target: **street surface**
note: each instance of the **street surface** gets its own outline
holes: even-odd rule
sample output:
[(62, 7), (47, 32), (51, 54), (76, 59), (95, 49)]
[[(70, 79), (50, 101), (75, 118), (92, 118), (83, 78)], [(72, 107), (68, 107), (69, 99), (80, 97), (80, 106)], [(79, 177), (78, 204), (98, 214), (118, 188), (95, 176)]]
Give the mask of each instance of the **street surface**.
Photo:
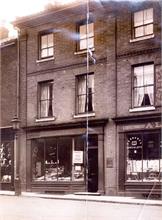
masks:
[(31, 197), (19, 196), (21, 197), (14, 196), (10, 196), (0, 195), (0, 220), (162, 220), (162, 206), (139, 205), (131, 204), (123, 204), (102, 202), (82, 201), (65, 200), (57, 199), (43, 198)]

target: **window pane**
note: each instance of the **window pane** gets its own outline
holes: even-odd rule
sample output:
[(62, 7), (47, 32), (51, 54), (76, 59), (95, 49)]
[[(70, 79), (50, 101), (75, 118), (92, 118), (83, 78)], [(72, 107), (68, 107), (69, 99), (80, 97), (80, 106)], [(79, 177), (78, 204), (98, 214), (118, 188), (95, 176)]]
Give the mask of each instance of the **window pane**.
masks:
[(58, 141), (58, 180), (61, 181), (69, 181), (71, 180), (72, 166), (72, 156), (71, 158), (72, 152), (72, 138), (64, 137), (60, 137)]
[(40, 106), (40, 116), (43, 117), (47, 117), (48, 115), (48, 102), (46, 99), (45, 101), (41, 101)]
[(41, 58), (47, 57), (48, 55), (48, 50), (47, 49), (43, 49), (41, 52)]
[(42, 139), (36, 139), (38, 140), (33, 140), (32, 143), (32, 179), (36, 181), (42, 181), (46, 180), (44, 178), (44, 173), (45, 175), (44, 170), (44, 140)]
[(144, 35), (144, 27), (143, 26), (135, 28), (135, 37), (140, 37)]
[(12, 163), (12, 149), (13, 147), (12, 142), (3, 142), (2, 144), (1, 142), (0, 149), (0, 182), (6, 183), (10, 183), (11, 181), (11, 175), (12, 171), (11, 167)]
[(48, 48), (48, 56), (53, 56), (54, 52), (53, 46), (52, 48)]
[(86, 38), (86, 34), (87, 30), (86, 29), (86, 25), (81, 25), (80, 28), (80, 39), (85, 39)]
[(143, 25), (143, 11), (138, 11), (140, 12), (135, 12), (134, 15), (134, 27), (136, 27), (142, 25)]
[(49, 88), (48, 85), (44, 84), (41, 84), (41, 100), (47, 100), (48, 99), (48, 95), (49, 91), (48, 92)]
[(80, 50), (86, 49), (87, 47), (87, 40), (85, 39), (81, 40), (80, 41)]
[(127, 178), (126, 176), (127, 181), (142, 181), (142, 139), (141, 135), (128, 135), (127, 138)]
[(45, 36), (41, 36), (41, 49), (47, 48), (48, 43), (47, 39), (47, 35), (43, 35)]
[(78, 98), (78, 113), (82, 113), (86, 112), (86, 95), (79, 95)]
[(93, 99), (92, 88), (88, 88), (88, 112), (94, 111), (93, 110)]
[(143, 66), (138, 66), (140, 67), (135, 67), (134, 70), (134, 87), (144, 86), (143, 85)]
[(94, 74), (90, 74), (89, 76), (88, 74), (88, 87), (91, 88), (92, 92), (94, 92)]
[(94, 23), (90, 23), (88, 26), (88, 30), (89, 32), (88, 36), (91, 37), (95, 36), (94, 35)]
[[(83, 39), (85, 40), (80, 40), (80, 50), (87, 49), (87, 39)], [(88, 48), (93, 48), (94, 46), (94, 38), (89, 38), (88, 41)]]
[(144, 87), (144, 95), (142, 101), (141, 106), (148, 106), (153, 105), (153, 92), (151, 88), (149, 87)]
[(144, 24), (147, 24), (153, 22), (153, 8), (149, 8), (151, 9), (144, 10)]
[(94, 91), (94, 74), (90, 74), (88, 77), (88, 88), (89, 86), (88, 91), (88, 110), (89, 112), (94, 110), (94, 93), (93, 95)]
[(78, 95), (81, 95), (86, 94), (86, 75), (81, 75), (83, 76), (79, 76), (77, 77), (78, 81)]
[(150, 134), (144, 134), (143, 139), (143, 175), (144, 181), (159, 181), (159, 175), (160, 169), (159, 164), (160, 154), (159, 149), (160, 151), (159, 144), (159, 139), (158, 134), (152, 134), (148, 133)]
[(94, 46), (94, 38), (89, 38), (88, 41), (88, 46), (89, 48), (93, 48)]
[(57, 161), (58, 163), (57, 158), (57, 142), (55, 138), (50, 138), (52, 139), (47, 139), (45, 142), (45, 180), (48, 181), (57, 181)]
[(144, 97), (144, 88), (143, 87), (141, 88), (135, 88), (134, 91), (134, 105), (135, 107), (139, 107), (142, 106), (142, 102)]
[(73, 180), (76, 181), (84, 181), (84, 138), (81, 136), (77, 137), (75, 137), (74, 141), (75, 147), (74, 145), (73, 160)]
[(53, 45), (53, 34), (49, 34), (48, 37), (48, 47), (52, 47)]
[(154, 65), (145, 65), (144, 68), (144, 85), (147, 85), (154, 84)]
[(148, 25), (144, 26), (144, 29), (145, 35), (148, 35), (153, 33), (153, 24)]

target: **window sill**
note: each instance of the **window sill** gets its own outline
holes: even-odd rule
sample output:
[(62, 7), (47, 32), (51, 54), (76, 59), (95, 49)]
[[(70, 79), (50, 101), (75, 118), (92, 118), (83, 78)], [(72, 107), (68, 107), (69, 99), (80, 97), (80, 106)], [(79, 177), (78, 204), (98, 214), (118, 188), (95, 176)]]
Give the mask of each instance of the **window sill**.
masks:
[[(85, 50), (81, 50), (76, 52), (74, 52), (74, 55), (86, 54), (88, 51), (86, 48)], [(94, 52), (95, 50), (95, 48), (89, 48), (90, 51)]]
[(39, 59), (41, 60), (36, 60), (36, 63), (40, 63), (50, 61), (56, 59), (53, 57), (49, 57), (51, 58)]
[(94, 117), (95, 116), (95, 112), (91, 113), (85, 114), (87, 113), (83, 114), (74, 115), (73, 117), (76, 118), (81, 118), (90, 117)]
[(155, 110), (155, 107), (153, 106), (149, 106), (147, 107), (141, 107), (130, 109), (129, 108), (129, 112), (136, 112), (147, 111), (151, 111)]
[(53, 117), (48, 117), (50, 118), (44, 118), (36, 119), (35, 122), (44, 122), (53, 121), (57, 118)]
[(137, 42), (142, 40), (146, 40), (149, 39), (154, 38), (154, 34), (152, 34), (150, 35), (141, 37), (133, 39), (130, 39), (130, 43)]

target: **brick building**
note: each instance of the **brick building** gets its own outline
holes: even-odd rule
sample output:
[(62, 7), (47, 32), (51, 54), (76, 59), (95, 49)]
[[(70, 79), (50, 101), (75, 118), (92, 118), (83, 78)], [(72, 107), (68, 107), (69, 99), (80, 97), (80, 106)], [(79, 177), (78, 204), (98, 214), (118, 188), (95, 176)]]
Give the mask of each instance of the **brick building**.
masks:
[(0, 189), (4, 190), (5, 189), (14, 189), (14, 132), (12, 128), (11, 121), (16, 113), (16, 92), (17, 76), (16, 78), (17, 72), (17, 45), (16, 40), (8, 37), (8, 30), (4, 28), (0, 28), (0, 39), (1, 43), (0, 48)]
[(19, 62), (20, 80), (19, 118), (21, 122), (21, 128), (19, 132), (19, 143), (20, 165), (19, 170), (22, 190), (50, 192), (72, 192), (83, 191), (98, 192), (109, 195), (126, 195), (136, 193), (147, 193), (152, 192), (161, 194), (161, 172), (162, 166), (160, 137), (161, 121), (161, 52), (160, 5), (158, 1), (134, 3), (127, 2), (89, 1), (89, 14), (87, 18), (87, 4), (77, 3), (70, 6), (61, 8), (57, 7), (51, 8), (43, 12), (32, 16), (19, 19), (14, 24), (19, 30), (19, 37), (18, 41), (20, 58)]

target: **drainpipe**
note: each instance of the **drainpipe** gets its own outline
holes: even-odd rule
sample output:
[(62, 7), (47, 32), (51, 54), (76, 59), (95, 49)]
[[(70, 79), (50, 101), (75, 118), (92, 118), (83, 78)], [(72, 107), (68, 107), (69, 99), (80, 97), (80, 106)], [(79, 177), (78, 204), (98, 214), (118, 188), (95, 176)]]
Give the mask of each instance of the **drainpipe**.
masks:
[(17, 82), (16, 86), (17, 84), (16, 99), (16, 115), (19, 120), (20, 114), (20, 109), (19, 111), (20, 105), (20, 29), (16, 27), (16, 28), (18, 32), (17, 47)]

